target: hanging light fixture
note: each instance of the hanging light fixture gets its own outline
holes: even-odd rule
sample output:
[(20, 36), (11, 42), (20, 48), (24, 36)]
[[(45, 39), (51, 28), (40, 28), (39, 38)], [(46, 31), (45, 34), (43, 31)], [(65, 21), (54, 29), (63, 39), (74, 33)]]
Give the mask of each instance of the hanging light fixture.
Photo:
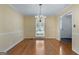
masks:
[[(36, 37), (44, 37), (45, 36), (45, 31), (44, 31), (44, 28), (45, 28), (45, 18), (47, 18), (45, 16), (44, 17), (42, 12), (42, 4), (38, 4), (38, 8), (40, 9), (37, 11), (38, 12), (37, 16), (34, 17), (36, 18)], [(39, 11), (39, 12), (38, 12)]]
[(38, 15), (34, 17), (40, 20), (38, 21), (41, 22), (42, 22), (42, 19), (47, 17), (45, 16), (43, 16), (42, 11), (42, 5), (44, 4), (38, 4), (39, 10), (38, 14), (36, 14)]
[(42, 7), (42, 4), (38, 4), (39, 9), (39, 13), (38, 11), (37, 17), (36, 15), (35, 18), (39, 18), (40, 23), (41, 21), (41, 19), (43, 15), (42, 14), (42, 9), (41, 11)]
[(41, 22), (42, 14), (41, 7), (42, 9), (42, 4), (39, 4), (39, 9), (40, 7), (39, 14), (39, 22)]
[(40, 10), (40, 16), (41, 14), (41, 8), (42, 4), (39, 4)]

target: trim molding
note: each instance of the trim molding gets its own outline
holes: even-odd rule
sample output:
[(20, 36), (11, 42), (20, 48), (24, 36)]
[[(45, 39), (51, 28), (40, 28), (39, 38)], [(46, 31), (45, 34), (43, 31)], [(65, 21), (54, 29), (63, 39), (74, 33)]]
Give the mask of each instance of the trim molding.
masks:
[(19, 43), (25, 39), (22, 39), (20, 40), (14, 44), (12, 45), (3, 52), (5, 52), (9, 51), (11, 49)]
[(79, 54), (79, 51), (78, 53), (75, 49), (71, 49), (76, 53)]
[(0, 35), (4, 35), (13, 34), (23, 32), (21, 31), (13, 31), (15, 32), (10, 32), (0, 33)]
[[(55, 39), (59, 41), (61, 41), (56, 38), (53, 38), (49, 37), (51, 38), (47, 37), (42, 38), (45, 39), (51, 39), (49, 40), (54, 39)], [(25, 39), (29, 39), (27, 40), (32, 39), (36, 39), (36, 37), (30, 37), (28, 38), (23, 38)], [(37, 37), (37, 39), (38, 39), (38, 38)]]
[[(10, 46), (9, 46), (5, 49), (0, 51), (0, 52), (4, 52), (5, 53), (9, 50), (15, 46), (24, 39), (19, 39), (19, 40)], [(19, 34), (23, 31), (18, 30), (20, 31), (10, 32), (0, 33), (0, 36), (4, 36), (5, 37), (7, 35), (15, 34)]]

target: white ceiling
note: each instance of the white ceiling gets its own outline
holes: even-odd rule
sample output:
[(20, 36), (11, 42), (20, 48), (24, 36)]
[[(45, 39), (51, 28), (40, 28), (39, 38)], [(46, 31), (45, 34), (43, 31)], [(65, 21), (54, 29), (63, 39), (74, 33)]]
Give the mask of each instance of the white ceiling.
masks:
[[(37, 4), (12, 4), (11, 6), (18, 11), (24, 15), (31, 16), (35, 16), (39, 14), (39, 5)], [(42, 13), (41, 11), (42, 15), (47, 16), (57, 15), (66, 7), (70, 5), (67, 4), (43, 4), (41, 8)]]

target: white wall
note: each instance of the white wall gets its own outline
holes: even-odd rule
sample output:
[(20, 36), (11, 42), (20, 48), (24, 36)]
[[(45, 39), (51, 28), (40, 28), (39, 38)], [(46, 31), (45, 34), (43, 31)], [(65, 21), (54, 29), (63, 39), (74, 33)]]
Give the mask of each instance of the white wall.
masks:
[(60, 32), (61, 38), (72, 38), (72, 15), (64, 15), (62, 18), (62, 27)]
[[(73, 33), (72, 34), (72, 38), (73, 36), (72, 41), (72, 48), (75, 52), (79, 54), (79, 4), (75, 5), (73, 7), (73, 14), (72, 12), (73, 16), (72, 14), (73, 18), (72, 24), (73, 22), (72, 29)], [(74, 28), (73, 26), (75, 23), (76, 27)]]

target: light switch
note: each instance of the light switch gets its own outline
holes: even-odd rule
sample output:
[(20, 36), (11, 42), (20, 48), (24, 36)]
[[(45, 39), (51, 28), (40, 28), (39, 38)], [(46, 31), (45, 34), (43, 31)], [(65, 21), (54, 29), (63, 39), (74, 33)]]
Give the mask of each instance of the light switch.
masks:
[(74, 23), (73, 27), (75, 28), (76, 26)]

